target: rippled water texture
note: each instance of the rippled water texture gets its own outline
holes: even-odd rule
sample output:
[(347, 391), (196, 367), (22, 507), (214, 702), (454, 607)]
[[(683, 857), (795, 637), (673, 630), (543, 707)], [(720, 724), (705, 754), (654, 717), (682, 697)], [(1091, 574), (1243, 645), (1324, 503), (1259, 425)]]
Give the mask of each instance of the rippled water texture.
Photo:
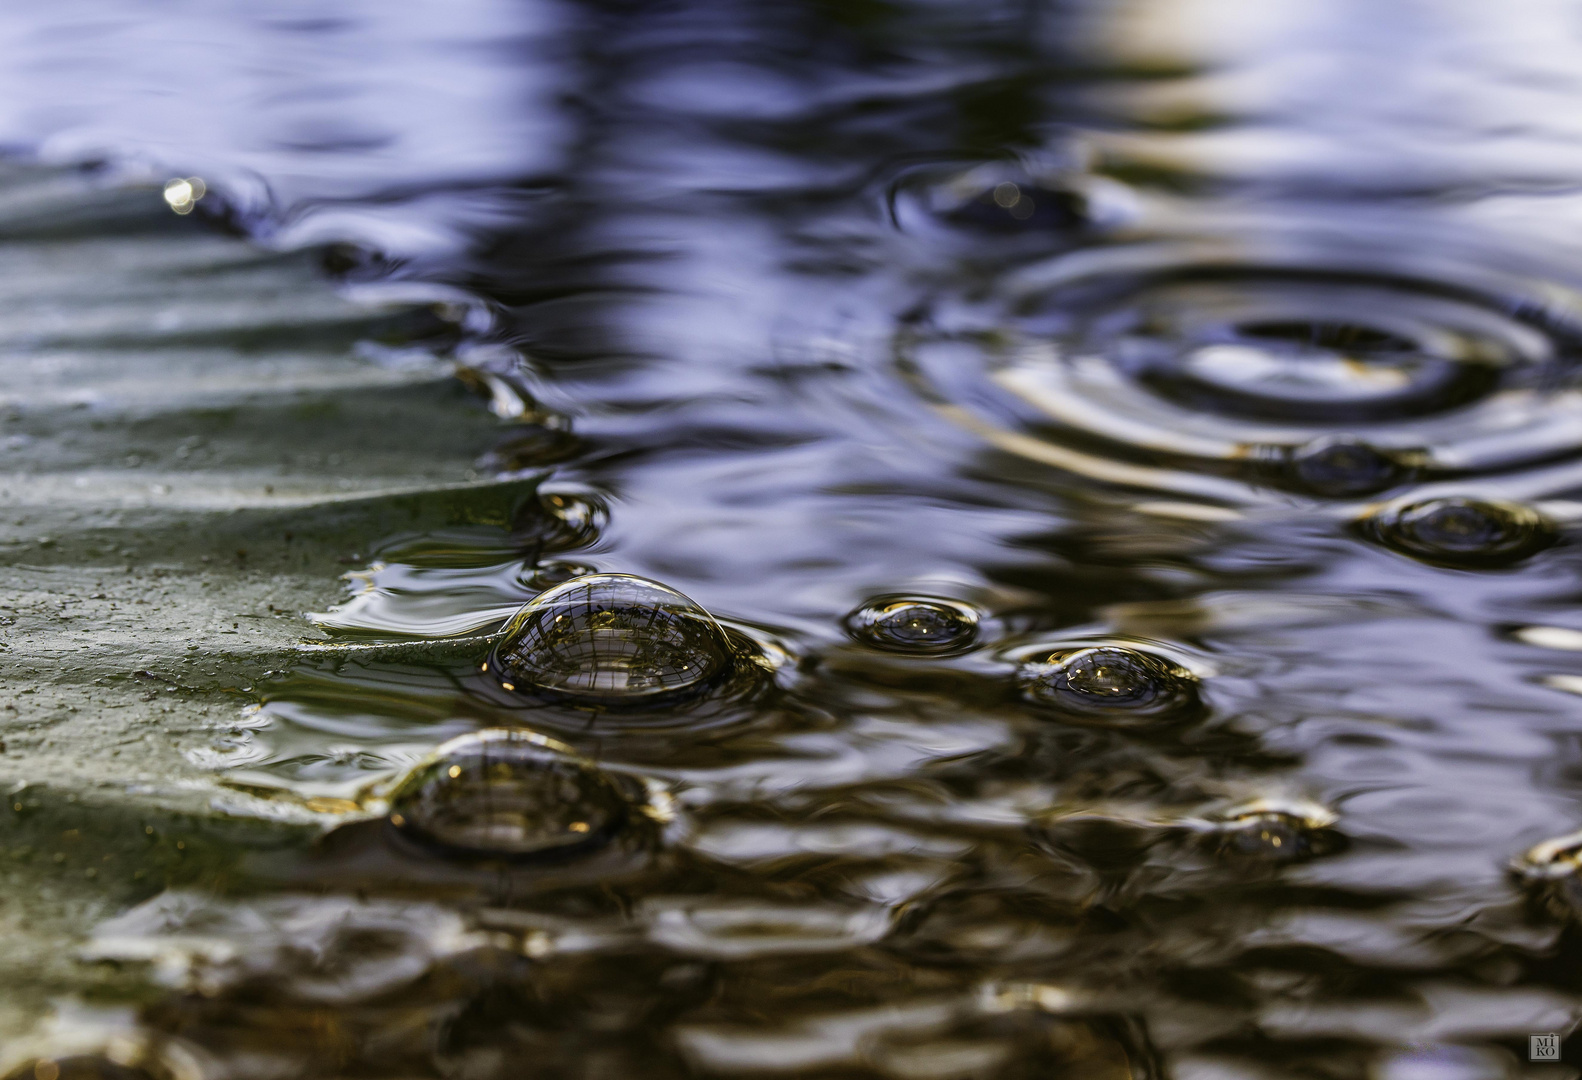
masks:
[[(221, 5), (96, 0), (0, 10), (0, 396), (0, 1071), (7, 1080), (784, 1076), (897, 1080), (1471, 1080), (1577, 1076), (1582, 1060), (1582, 562), (1582, 23), (1572, 5), (1218, 0), (600, 4), (545, 0)], [(1560, 1035), (1560, 1061), (1530, 1062), (1529, 1035)]]

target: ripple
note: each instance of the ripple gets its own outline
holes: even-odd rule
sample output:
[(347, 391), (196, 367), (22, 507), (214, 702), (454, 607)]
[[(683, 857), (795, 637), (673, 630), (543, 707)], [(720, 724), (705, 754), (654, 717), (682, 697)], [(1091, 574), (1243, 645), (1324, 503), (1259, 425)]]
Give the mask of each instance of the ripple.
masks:
[(573, 578), (544, 592), (510, 620), (487, 666), (508, 691), (579, 704), (605, 707), (649, 706), (702, 694), (728, 676), (733, 668), (733, 649), (724, 631), (706, 611), (684, 595), (657, 582), (626, 574), (602, 573)]
[(476, 856), (516, 858), (573, 854), (595, 849), (610, 840), (629, 819), (635, 794), (619, 781), (560, 744), (535, 733), (511, 730), (490, 730), (452, 740), (401, 781), (390, 794), (391, 822), (407, 835), (444, 852)]
[(1363, 535), (1394, 550), (1431, 564), (1450, 567), (1498, 567), (1515, 563), (1553, 544), (1557, 538), (1554, 526), (1534, 510), (1518, 504), (1453, 497), (1432, 499), (1383, 508), (1358, 524)]
[(1180, 717), (1201, 707), (1195, 678), (1190, 672), (1163, 657), (1130, 648), (1114, 646), (1095, 646), (1067, 651), (1061, 649), (1023, 664), (1018, 674), (1023, 694), (1031, 702), (1069, 714), (1120, 723)]
[(1552, 285), (1493, 275), (1425, 277), (1387, 253), (1334, 255), (1317, 242), (1294, 240), (1305, 257), (1272, 250), (1264, 262), (1210, 243), (1140, 244), (1075, 252), (1011, 276), (1001, 300), (939, 307), (933, 326), (904, 332), (896, 343), (901, 372), (941, 413), (1004, 450), (1103, 481), (1247, 504), (1269, 501), (1271, 488), (1329, 500), (1371, 495), (1416, 482), (1510, 472), (1574, 457), (1582, 443), (1582, 395), (1576, 371), (1582, 338), (1574, 313), (1582, 304)]
[(839, 951), (880, 940), (890, 931), (890, 914), (881, 907), (839, 907), (831, 905), (786, 905), (747, 900), (651, 897), (642, 902), (641, 911), (653, 942), (683, 954), (723, 959), (739, 959), (779, 954), (818, 953)]
[(889, 651), (927, 655), (936, 655), (964, 651), (977, 642), (980, 616), (977, 610), (963, 603), (931, 597), (888, 595), (872, 599), (848, 615), (845, 620), (847, 630), (855, 640)]
[(5, 1074), (5, 1080), (149, 1080), (150, 1074), (142, 1068), (119, 1063), (109, 1058), (96, 1055), (73, 1055), (56, 1058), (37, 1058)]

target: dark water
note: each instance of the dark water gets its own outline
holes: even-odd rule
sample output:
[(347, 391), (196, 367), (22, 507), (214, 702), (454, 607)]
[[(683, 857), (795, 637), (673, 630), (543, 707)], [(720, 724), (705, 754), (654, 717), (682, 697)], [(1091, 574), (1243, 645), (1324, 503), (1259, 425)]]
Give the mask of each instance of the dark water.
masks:
[[(515, 3), (156, 5), (124, 1), (1, 13), (0, 140), (15, 150), (0, 180), (0, 774), (11, 808), (0, 813), (0, 1068), (33, 1079), (383, 1077), (1361, 1078), (1435, 1080), (1577, 1076), (1582, 842), (1582, 600), (1574, 535), (1582, 510), (1582, 19), (1572, 5), (1167, 3)], [(1562, 1035), (1560, 1063), (1529, 1062), (1529, 1035)]]

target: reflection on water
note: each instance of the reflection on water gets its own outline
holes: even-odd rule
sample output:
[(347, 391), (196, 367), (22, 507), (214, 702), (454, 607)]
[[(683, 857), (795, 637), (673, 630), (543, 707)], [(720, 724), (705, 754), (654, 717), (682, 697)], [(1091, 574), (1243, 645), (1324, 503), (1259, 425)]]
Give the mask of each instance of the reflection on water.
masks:
[(0, 137), (47, 162), (0, 173), (0, 455), (2, 814), (0, 936), (0, 1075), (61, 1078), (793, 1076), (914, 1079), (1575, 1076), (1582, 1043), (1543, 1073), (1527, 1068), (1528, 1034), (1569, 1034), (1582, 1016), (1577, 967), (1582, 616), (1572, 535), (1582, 514), (1581, 34), (1567, 5), (1167, 3), (509, 5), (458, 5), (26, 10), (0, 16), (19, 56)]

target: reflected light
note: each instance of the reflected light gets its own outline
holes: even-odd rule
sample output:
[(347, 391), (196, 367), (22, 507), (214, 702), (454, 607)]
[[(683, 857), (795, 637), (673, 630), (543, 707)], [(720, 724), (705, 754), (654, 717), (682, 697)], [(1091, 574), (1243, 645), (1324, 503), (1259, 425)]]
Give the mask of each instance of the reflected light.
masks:
[(207, 192), (205, 181), (197, 177), (168, 179), (163, 188), (163, 198), (177, 215), (188, 215)]

